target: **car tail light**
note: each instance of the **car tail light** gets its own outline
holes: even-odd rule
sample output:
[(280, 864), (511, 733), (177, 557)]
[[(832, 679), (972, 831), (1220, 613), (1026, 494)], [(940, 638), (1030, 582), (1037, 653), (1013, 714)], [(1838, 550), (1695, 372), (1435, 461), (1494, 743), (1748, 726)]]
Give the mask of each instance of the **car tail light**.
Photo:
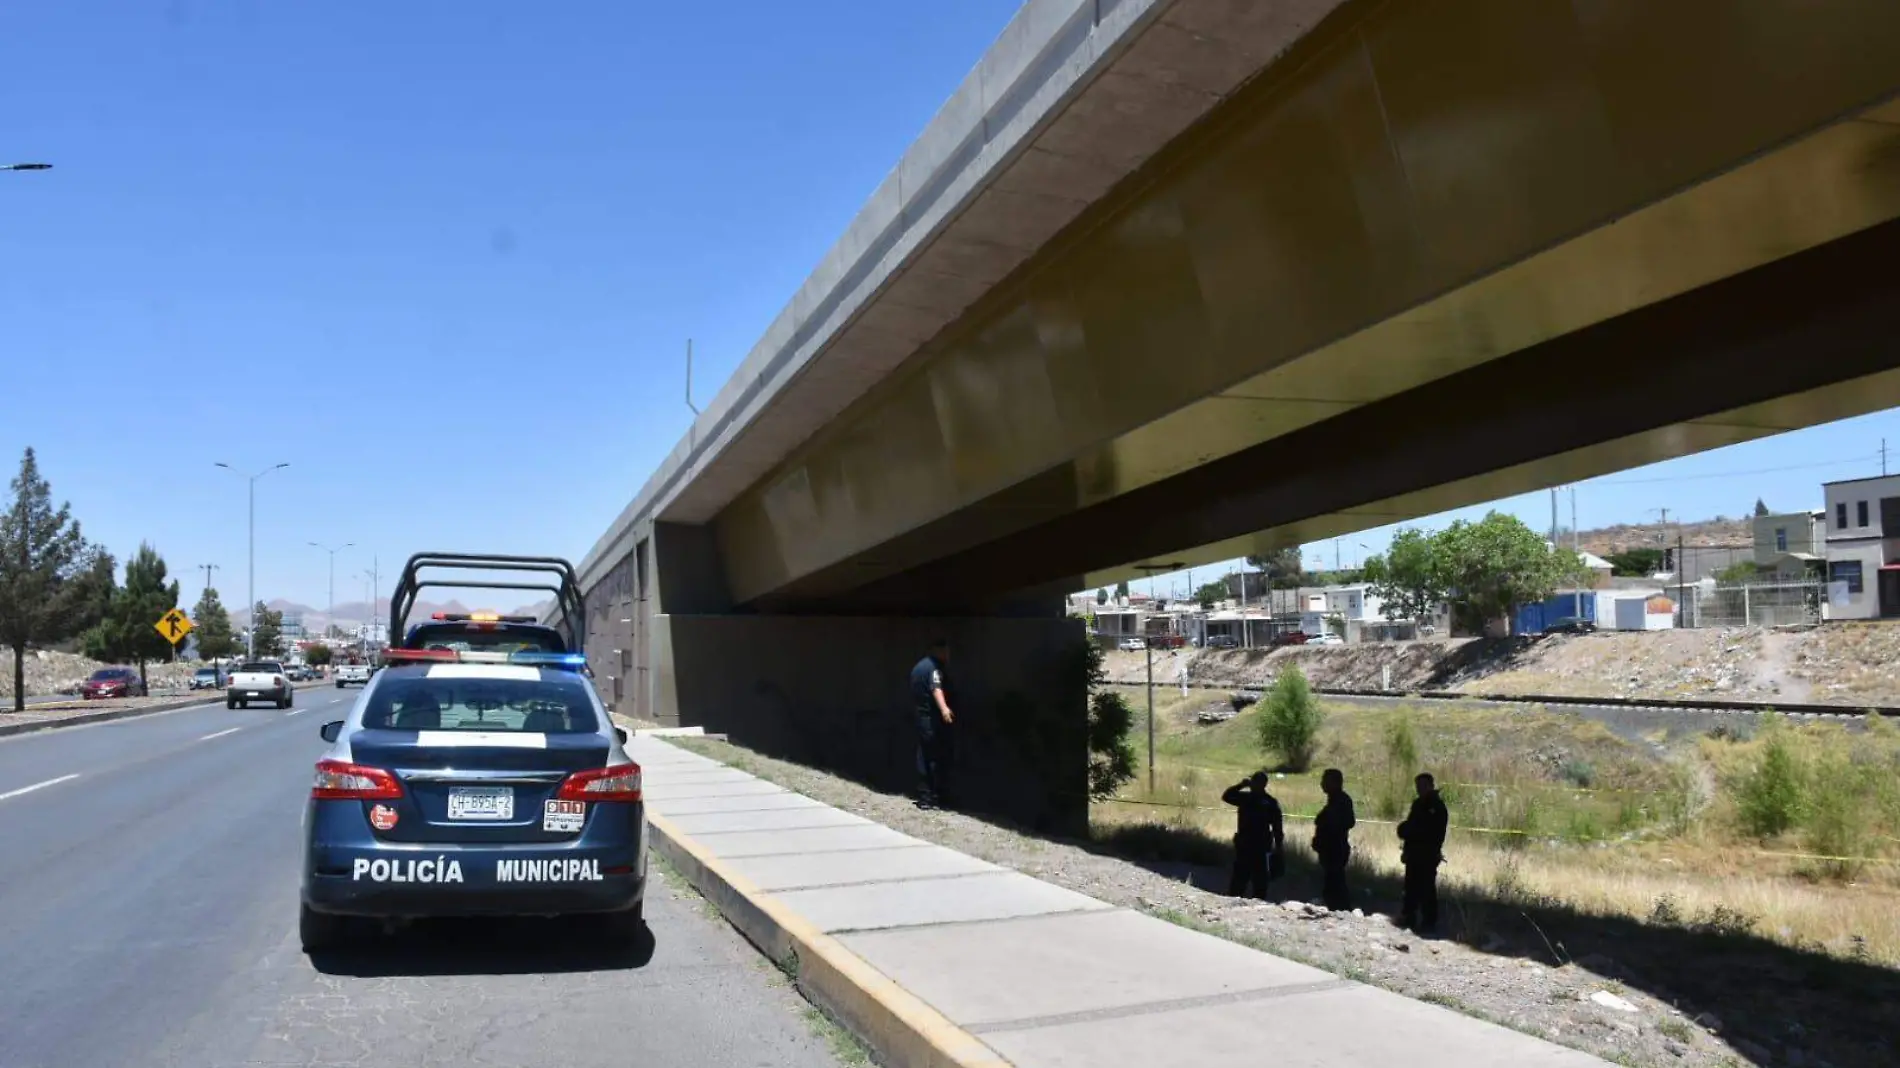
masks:
[(630, 763), (572, 773), (562, 784), (557, 794), (557, 799), (581, 801), (640, 801), (642, 782), (640, 765)]
[(318, 761), (311, 795), (313, 799), (362, 800), (397, 799), (403, 795), (402, 786), (388, 770), (334, 760), (326, 759)]

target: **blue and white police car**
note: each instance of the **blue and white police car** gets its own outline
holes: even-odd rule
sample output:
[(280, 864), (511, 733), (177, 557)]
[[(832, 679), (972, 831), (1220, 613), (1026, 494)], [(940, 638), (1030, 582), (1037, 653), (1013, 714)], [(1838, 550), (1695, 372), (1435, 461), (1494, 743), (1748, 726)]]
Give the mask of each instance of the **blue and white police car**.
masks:
[(300, 935), (306, 953), (334, 948), (348, 941), (367, 920), (397, 921), (430, 916), (599, 914), (610, 936), (631, 939), (642, 930), (647, 846), (640, 768), (624, 751), (625, 732), (613, 724), (586, 676), (581, 654), (525, 649), (508, 651), (438, 648), (385, 650), (385, 669), (376, 673), (346, 718), (321, 728), (331, 746), (318, 762), (306, 811)]

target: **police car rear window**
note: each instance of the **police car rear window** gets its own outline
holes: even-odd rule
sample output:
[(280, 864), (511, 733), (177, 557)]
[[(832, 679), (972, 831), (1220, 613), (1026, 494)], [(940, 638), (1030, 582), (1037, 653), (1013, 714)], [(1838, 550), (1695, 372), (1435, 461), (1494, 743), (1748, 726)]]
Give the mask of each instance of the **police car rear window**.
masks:
[(413, 648), (487, 652), (539, 651), (565, 652), (565, 644), (558, 633), (543, 627), (492, 625), (485, 628), (477, 625), (457, 623), (437, 623), (422, 625), (414, 629), (406, 645)]
[(509, 732), (553, 734), (598, 732), (601, 725), (586, 682), (570, 672), (538, 671), (539, 678), (443, 677), (440, 673), (384, 676), (373, 689), (362, 721), (365, 728), (403, 730)]

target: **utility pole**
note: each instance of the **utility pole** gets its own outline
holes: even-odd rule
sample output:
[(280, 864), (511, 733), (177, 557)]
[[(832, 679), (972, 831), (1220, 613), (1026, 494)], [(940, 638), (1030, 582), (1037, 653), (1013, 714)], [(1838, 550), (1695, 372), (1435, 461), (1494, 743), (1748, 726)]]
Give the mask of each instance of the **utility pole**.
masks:
[(203, 564), (197, 565), (197, 569), (205, 571), (205, 581), (204, 585), (208, 590), (212, 585), (212, 571), (221, 569), (220, 565), (214, 564)]
[[(1573, 483), (1569, 488), (1570, 494), (1572, 538), (1573, 554), (1581, 559), (1580, 539), (1576, 509), (1576, 487)], [(1577, 590), (1573, 602), (1573, 617), (1581, 620), (1581, 591)]]
[(1551, 487), (1550, 492), (1551, 513), (1550, 530), (1550, 541), (1553, 549), (1557, 547), (1559, 526), (1558, 513), (1558, 498), (1557, 487)]
[(273, 471), (288, 467), (289, 463), (279, 463), (254, 474), (246, 476), (227, 463), (218, 462), (213, 465), (223, 468), (248, 481), (248, 552), (249, 564), (247, 617), (249, 621), (246, 636), (247, 659), (255, 660), (255, 642), (254, 637), (257, 620), (255, 589), (255, 486), (258, 480)]
[(1882, 477), (1886, 477), (1888, 473), (1886, 441), (1884, 437), (1881, 440), (1880, 456), (1881, 454), (1881, 473)]
[(329, 629), (335, 626), (334, 619), (334, 574), (335, 554), (342, 549), (353, 547), (353, 543), (348, 543), (334, 548), (312, 541), (309, 544), (325, 551), (329, 558), (328, 585), (328, 594), (329, 600), (326, 617), (325, 640), (329, 638)]

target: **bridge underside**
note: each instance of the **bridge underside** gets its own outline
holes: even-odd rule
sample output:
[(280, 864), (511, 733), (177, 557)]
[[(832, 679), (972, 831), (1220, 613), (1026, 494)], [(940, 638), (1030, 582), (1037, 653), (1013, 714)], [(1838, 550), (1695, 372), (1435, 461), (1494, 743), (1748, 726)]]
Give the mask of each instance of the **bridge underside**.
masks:
[(1060, 618), (1060, 593), (1136, 574), (1141, 562), (1199, 563), (1362, 529), (1900, 404), (1900, 4), (1714, 0), (1393, 0), (1345, 4), (1293, 51), (1103, 199), (884, 382), (720, 511), (664, 505), (589, 599), (590, 650), (617, 709), (666, 723), (705, 723), (767, 748), (900, 787), (909, 767), (903, 671), (934, 634), (956, 639), (970, 736), (985, 770), (973, 802), (1021, 816), (1072, 824), (1083, 811), (1080, 625)]

